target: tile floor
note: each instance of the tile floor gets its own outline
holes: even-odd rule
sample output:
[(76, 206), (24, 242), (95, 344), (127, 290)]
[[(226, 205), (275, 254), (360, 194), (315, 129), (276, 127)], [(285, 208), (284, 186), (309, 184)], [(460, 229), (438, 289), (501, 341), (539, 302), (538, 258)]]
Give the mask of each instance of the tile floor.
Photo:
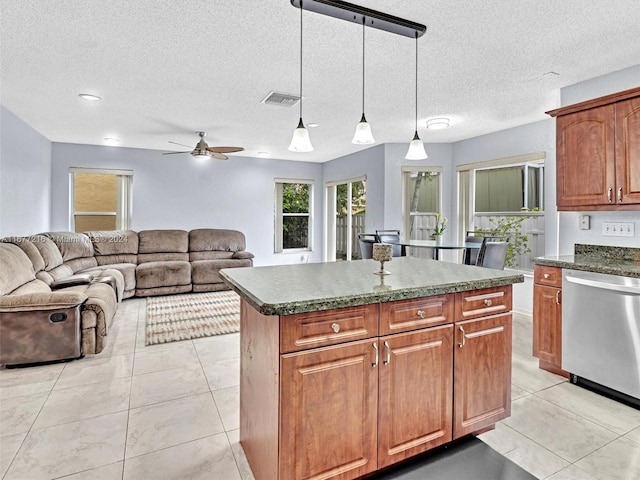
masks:
[[(74, 480), (188, 479), (231, 480), (253, 478), (239, 445), (238, 378), (239, 334), (234, 334), (150, 347), (144, 347), (145, 299), (133, 299), (122, 303), (110, 332), (108, 348), (101, 354), (70, 363), (15, 370), (0, 370), (0, 478), (7, 480), (69, 479)], [(481, 436), (483, 441), (541, 479), (561, 480), (576, 479), (640, 479), (640, 412), (569, 384), (562, 378), (537, 369), (537, 360), (531, 357), (531, 317), (517, 314), (514, 318), (513, 399), (512, 416)]]

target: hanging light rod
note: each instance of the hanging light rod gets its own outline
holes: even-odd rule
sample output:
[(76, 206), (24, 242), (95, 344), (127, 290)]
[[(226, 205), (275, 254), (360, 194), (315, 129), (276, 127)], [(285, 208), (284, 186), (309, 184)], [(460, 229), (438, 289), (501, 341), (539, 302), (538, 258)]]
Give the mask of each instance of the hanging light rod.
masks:
[(372, 27), (392, 33), (412, 38), (421, 37), (427, 30), (427, 26), (381, 12), (339, 0), (294, 0), (290, 0), (292, 5), (298, 9), (303, 2), (303, 9), (359, 24), (362, 24), (366, 18), (366, 26)]

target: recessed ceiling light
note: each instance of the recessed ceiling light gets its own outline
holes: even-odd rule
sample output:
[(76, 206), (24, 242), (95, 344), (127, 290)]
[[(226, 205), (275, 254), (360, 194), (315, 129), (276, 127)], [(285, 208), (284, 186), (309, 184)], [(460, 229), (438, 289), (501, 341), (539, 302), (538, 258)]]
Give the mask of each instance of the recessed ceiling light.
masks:
[(264, 157), (262, 158), (270, 157), (270, 152), (262, 151), (260, 151), (257, 153), (259, 157)]
[(448, 118), (435, 118), (427, 120), (426, 125), (427, 128), (436, 130), (439, 129), (444, 129), (449, 127), (450, 122)]
[(112, 137), (108, 137), (104, 138), (105, 143), (113, 145), (119, 143), (120, 140), (118, 138)]
[(79, 94), (79, 97), (85, 100), (92, 101), (100, 101), (101, 99), (101, 97), (91, 94), (81, 93), (83, 94)]
[(319, 124), (315, 123), (307, 123), (307, 127), (310, 128), (315, 128), (319, 126)]

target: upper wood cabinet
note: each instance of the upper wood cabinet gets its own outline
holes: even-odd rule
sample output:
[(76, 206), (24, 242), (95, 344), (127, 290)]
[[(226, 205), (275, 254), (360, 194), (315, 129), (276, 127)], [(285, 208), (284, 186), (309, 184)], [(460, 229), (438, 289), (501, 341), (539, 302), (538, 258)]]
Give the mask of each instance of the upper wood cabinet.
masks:
[(546, 112), (557, 119), (556, 128), (557, 210), (591, 210), (640, 209), (640, 87), (616, 94)]

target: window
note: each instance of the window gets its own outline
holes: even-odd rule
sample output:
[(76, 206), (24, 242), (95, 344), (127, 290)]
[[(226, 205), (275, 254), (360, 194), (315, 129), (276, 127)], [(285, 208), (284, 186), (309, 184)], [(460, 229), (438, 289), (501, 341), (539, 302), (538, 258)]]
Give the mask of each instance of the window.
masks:
[(466, 231), (498, 231), (510, 238), (510, 251), (507, 258), (507, 267), (528, 270), (533, 270), (532, 258), (544, 256), (545, 222), (543, 209), (544, 187), (544, 152), (540, 152), (458, 166), (458, 224), (459, 240), (463, 239)]
[(366, 176), (326, 183), (327, 216), (326, 233), (326, 261), (359, 259), (361, 256), (358, 241), (358, 234), (365, 233), (366, 215)]
[(543, 204), (543, 186), (544, 165), (540, 163), (524, 163), (524, 164), (499, 167), (493, 167), (475, 170), (475, 212), (518, 212), (522, 210), (542, 210)]
[(312, 220), (311, 214), (313, 201), (312, 190), (312, 182), (303, 180), (276, 180), (275, 187), (275, 253), (282, 252), (289, 250), (311, 250)]
[(96, 230), (113, 230), (130, 228), (131, 187), (133, 172), (128, 170), (109, 170), (78, 168), (70, 168), (70, 200), (71, 204), (70, 231), (81, 232)]
[(440, 213), (441, 195), (441, 167), (403, 167), (404, 213), (404, 229), (406, 237), (410, 239), (429, 239), (436, 223), (436, 214)]

